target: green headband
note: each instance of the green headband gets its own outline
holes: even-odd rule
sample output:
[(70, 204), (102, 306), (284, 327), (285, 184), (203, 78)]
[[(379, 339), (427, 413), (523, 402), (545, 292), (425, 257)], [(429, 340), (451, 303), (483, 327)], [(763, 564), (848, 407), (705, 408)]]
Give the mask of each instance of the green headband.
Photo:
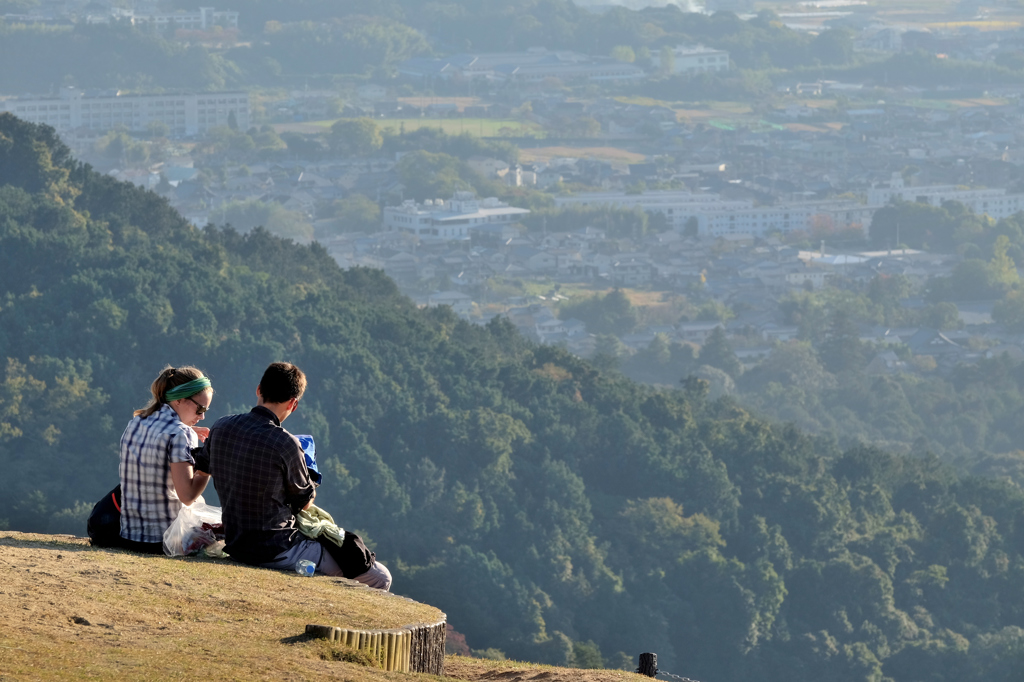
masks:
[(165, 394), (165, 400), (169, 402), (190, 397), (207, 389), (212, 387), (212, 384), (208, 377), (203, 376), (168, 390)]

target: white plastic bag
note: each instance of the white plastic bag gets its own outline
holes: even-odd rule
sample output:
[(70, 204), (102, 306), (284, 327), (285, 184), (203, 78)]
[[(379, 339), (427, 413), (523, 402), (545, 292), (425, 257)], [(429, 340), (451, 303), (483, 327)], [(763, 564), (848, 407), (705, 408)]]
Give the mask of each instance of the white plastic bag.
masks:
[[(211, 545), (217, 541), (213, 529), (208, 527), (221, 524), (221, 508), (207, 505), (203, 497), (199, 496), (190, 506), (182, 506), (176, 518), (166, 530), (163, 536), (163, 545), (164, 553), (168, 556), (182, 556), (194, 553), (206, 546)], [(205, 523), (208, 528), (203, 528)]]

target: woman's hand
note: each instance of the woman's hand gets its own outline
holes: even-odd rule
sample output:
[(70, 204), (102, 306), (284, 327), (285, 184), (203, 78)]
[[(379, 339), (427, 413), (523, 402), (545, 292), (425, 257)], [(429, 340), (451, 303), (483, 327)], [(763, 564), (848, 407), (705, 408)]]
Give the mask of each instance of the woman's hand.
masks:
[(200, 442), (204, 442), (209, 435), (210, 429), (206, 427), (200, 427), (194, 426), (190, 428), (192, 428), (197, 435)]

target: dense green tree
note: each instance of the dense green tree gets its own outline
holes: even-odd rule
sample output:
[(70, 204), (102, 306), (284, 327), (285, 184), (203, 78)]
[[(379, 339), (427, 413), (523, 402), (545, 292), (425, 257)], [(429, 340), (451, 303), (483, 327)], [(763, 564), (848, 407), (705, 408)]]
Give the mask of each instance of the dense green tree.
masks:
[(1008, 289), (1018, 282), (1019, 278), (1016, 266), (1013, 260), (1008, 254), (1011, 243), (1009, 237), (1004, 234), (997, 237), (993, 246), (993, 258), (990, 263), (993, 282), (998, 286)]
[(272, 59), (284, 74), (309, 74), (316, 73), (361, 74), (376, 70), (381, 73), (391, 73), (397, 64), (411, 57), (428, 53), (429, 48), (422, 35), (392, 16), (384, 16), (374, 11), (361, 15), (351, 15), (341, 19), (337, 10), (330, 17), (320, 21), (291, 21), (287, 23), (271, 22), (264, 26), (261, 38), (228, 51), (227, 56), (258, 82), (274, 82), (263, 65)]
[(1024, 330), (1024, 292), (1017, 290), (1013, 290), (1006, 293), (1003, 299), (997, 302), (993, 307), (992, 315), (994, 320), (999, 323), (1014, 331), (1019, 331)]
[(240, 202), (232, 202), (216, 210), (211, 216), (223, 224), (230, 225), (243, 232), (247, 232), (261, 226), (274, 234), (285, 238), (307, 240), (312, 237), (312, 227), (308, 220), (297, 211), (289, 211), (279, 204), (262, 202), (257, 199)]
[(362, 194), (355, 194), (345, 199), (336, 200), (331, 206), (330, 212), (337, 223), (330, 229), (340, 233), (355, 232), (377, 232), (381, 227), (380, 221), (381, 211), (379, 205)]
[(830, 371), (837, 372), (855, 370), (861, 368), (866, 359), (866, 354), (855, 324), (849, 315), (841, 310), (837, 310), (831, 317), (829, 329), (819, 351), (822, 362)]
[(328, 141), (332, 150), (344, 156), (367, 156), (371, 155), (380, 149), (383, 143), (383, 139), (378, 126), (372, 119), (361, 118), (359, 119), (343, 119), (336, 122), (332, 125), (328, 137)]
[(155, 83), (167, 89), (224, 89), (238, 74), (236, 68), (222, 57), (199, 46), (188, 46), (168, 41), (149, 30), (121, 24), (93, 24), (81, 22), (71, 27), (38, 24), (0, 23), (0, 61), (11, 67), (0, 70), (0, 88), (8, 92), (39, 92), (40, 84), (76, 86), (80, 88), (127, 88), (150, 87)]
[(719, 369), (727, 373), (730, 377), (737, 378), (742, 373), (743, 368), (726, 336), (725, 329), (721, 326), (716, 326), (700, 348), (699, 361), (703, 364)]
[(405, 196), (420, 201), (437, 198), (449, 199), (456, 190), (471, 190), (472, 186), (467, 178), (475, 179), (475, 174), (461, 161), (447, 154), (418, 151), (404, 155), (398, 164), (398, 171), (405, 188)]
[(948, 248), (952, 241), (952, 233), (954, 229), (954, 218), (943, 208), (909, 202), (896, 202), (875, 212), (869, 230), (871, 243), (877, 248), (898, 248), (904, 244), (912, 248), (930, 247), (935, 248)]
[(931, 300), (936, 301), (976, 300), (989, 298), (1006, 291), (997, 278), (991, 264), (983, 260), (974, 258), (965, 260), (957, 265), (949, 277), (935, 277), (929, 282), (928, 295)]
[(743, 385), (750, 390), (762, 390), (770, 383), (776, 383), (782, 386), (798, 387), (809, 392), (818, 392), (835, 385), (835, 378), (823, 367), (810, 343), (794, 340), (774, 347), (770, 355), (753, 369), (743, 374)]
[(810, 44), (809, 49), (810, 56), (824, 64), (846, 64), (851, 61), (853, 54), (853, 32), (844, 28), (836, 28), (819, 33)]
[(633, 330), (639, 322), (638, 312), (624, 292), (618, 288), (604, 294), (577, 301), (564, 302), (559, 308), (560, 319), (576, 318), (584, 322), (591, 333), (621, 336)]
[(96, 150), (115, 163), (123, 163), (133, 165), (144, 164), (149, 158), (149, 148), (146, 144), (135, 141), (125, 131), (114, 131), (100, 138), (96, 143)]

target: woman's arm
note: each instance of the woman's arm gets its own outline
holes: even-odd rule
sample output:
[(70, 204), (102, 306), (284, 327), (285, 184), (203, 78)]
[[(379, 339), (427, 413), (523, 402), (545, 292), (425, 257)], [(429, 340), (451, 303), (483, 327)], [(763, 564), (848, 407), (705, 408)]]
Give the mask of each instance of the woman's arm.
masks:
[(170, 464), (171, 476), (175, 491), (181, 503), (187, 506), (192, 504), (204, 491), (210, 479), (210, 475), (204, 472), (194, 470), (192, 464), (187, 462), (176, 462)]

